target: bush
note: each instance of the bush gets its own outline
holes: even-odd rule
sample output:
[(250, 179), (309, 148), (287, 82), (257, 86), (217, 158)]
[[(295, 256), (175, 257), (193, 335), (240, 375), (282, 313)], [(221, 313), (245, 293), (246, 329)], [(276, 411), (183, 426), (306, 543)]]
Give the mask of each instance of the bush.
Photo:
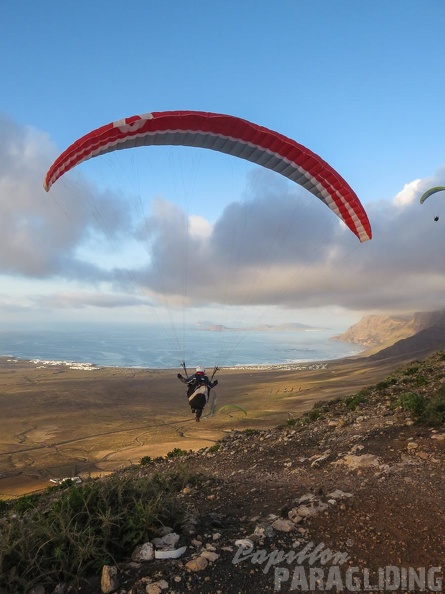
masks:
[(98, 573), (104, 564), (114, 564), (125, 559), (135, 547), (155, 535), (157, 528), (163, 525), (178, 526), (183, 522), (185, 512), (175, 495), (188, 483), (191, 477), (176, 473), (168, 475), (154, 474), (150, 477), (139, 478), (114, 475), (110, 478), (71, 487), (59, 493), (42, 496), (30, 506), (30, 497), (20, 498), (11, 504), (11, 511), (0, 525), (0, 592), (11, 594), (27, 591), (37, 583), (48, 587), (60, 582), (82, 583), (91, 574)]
[(445, 386), (442, 386), (432, 398), (426, 402), (426, 405), (424, 410), (419, 418), (419, 423), (429, 426), (437, 426), (445, 423)]
[(174, 448), (173, 450), (167, 453), (167, 458), (171, 458), (178, 457), (182, 456), (187, 455), (188, 452), (179, 448)]
[(308, 413), (308, 417), (310, 421), (315, 421), (320, 418), (321, 414), (321, 413), (319, 409), (313, 409)]
[(395, 378), (389, 378), (387, 379), (382, 381), (376, 384), (376, 388), (379, 390), (383, 390), (387, 388), (392, 386), (397, 383), (397, 379)]
[(367, 401), (367, 397), (361, 392), (360, 392), (355, 395), (346, 398), (345, 401), (346, 406), (349, 410), (354, 411), (357, 407), (358, 405)]
[(258, 430), (250, 428), (247, 428), (243, 430), (243, 434), (248, 435), (257, 435), (261, 432)]
[(405, 370), (405, 374), (408, 375), (413, 375), (417, 374), (420, 368), (420, 365), (413, 365)]
[(420, 417), (425, 410), (425, 397), (421, 394), (409, 392), (400, 397), (399, 401), (399, 405), (405, 410), (410, 411), (414, 417)]

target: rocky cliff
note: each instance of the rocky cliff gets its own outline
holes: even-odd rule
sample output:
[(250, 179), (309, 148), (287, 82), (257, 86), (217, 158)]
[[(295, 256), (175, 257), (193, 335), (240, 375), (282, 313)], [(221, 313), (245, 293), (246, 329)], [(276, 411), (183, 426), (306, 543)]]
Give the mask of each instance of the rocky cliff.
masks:
[(352, 326), (344, 333), (338, 336), (333, 337), (334, 340), (362, 345), (370, 348), (379, 347), (388, 347), (399, 341), (412, 337), (422, 331), (432, 327), (445, 329), (445, 310), (429, 312), (418, 312), (411, 315), (402, 316), (394, 315), (366, 315), (359, 322)]

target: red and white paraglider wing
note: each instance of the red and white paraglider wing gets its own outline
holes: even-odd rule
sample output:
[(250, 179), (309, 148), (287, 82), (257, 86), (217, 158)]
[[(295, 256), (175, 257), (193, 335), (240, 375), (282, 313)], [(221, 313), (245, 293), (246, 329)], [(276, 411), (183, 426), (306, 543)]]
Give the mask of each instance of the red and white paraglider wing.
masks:
[(354, 191), (334, 169), (317, 155), (302, 145), (276, 132), (234, 116), (195, 111), (166, 111), (134, 116), (108, 124), (87, 134), (75, 142), (60, 155), (49, 169), (44, 181), (44, 187), (47, 192), (54, 182), (69, 170), (86, 160), (115, 150), (154, 145), (177, 145), (198, 147), (214, 150), (247, 160), (277, 172), (302, 186), (326, 204), (351, 230), (363, 242), (372, 238), (371, 226), (365, 211)]

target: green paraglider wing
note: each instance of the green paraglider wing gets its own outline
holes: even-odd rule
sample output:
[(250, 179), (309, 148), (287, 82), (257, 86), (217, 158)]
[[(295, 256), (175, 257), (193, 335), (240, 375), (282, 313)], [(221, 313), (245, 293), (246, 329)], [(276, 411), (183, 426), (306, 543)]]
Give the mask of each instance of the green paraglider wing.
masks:
[(228, 414), (234, 410), (237, 410), (243, 412), (247, 417), (247, 411), (243, 408), (240, 406), (236, 405), (232, 404), (234, 405), (225, 405), (219, 409), (218, 413), (220, 413), (223, 411), (227, 412), (227, 414)]
[(437, 186), (429, 189), (421, 196), (420, 200), (420, 204), (423, 204), (424, 201), (433, 194), (440, 191), (445, 191), (445, 186)]

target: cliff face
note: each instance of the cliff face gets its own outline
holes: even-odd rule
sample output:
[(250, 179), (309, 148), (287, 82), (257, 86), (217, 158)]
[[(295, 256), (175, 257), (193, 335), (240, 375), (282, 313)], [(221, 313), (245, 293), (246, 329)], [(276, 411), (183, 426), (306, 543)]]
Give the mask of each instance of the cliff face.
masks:
[(422, 331), (432, 327), (445, 328), (445, 310), (430, 312), (420, 312), (405, 316), (377, 315), (366, 315), (356, 324), (352, 326), (344, 333), (332, 339), (362, 345), (370, 348), (381, 346), (389, 346), (400, 340), (406, 339), (411, 337)]

